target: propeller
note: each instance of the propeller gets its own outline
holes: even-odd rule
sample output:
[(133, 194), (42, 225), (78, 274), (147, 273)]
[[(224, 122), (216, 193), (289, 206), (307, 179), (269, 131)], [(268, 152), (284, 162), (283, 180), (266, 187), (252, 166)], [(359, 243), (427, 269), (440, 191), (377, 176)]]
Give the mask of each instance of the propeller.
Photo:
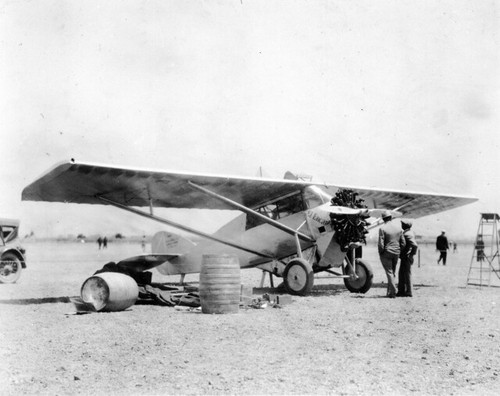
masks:
[(350, 215), (357, 216), (368, 215), (365, 217), (369, 217), (368, 213), (368, 209), (358, 209), (345, 206), (331, 206), (327, 207), (321, 208), (332, 215)]
[(333, 228), (335, 231), (333, 238), (339, 244), (342, 251), (346, 252), (353, 243), (362, 243), (366, 244), (366, 235), (368, 232), (367, 228), (368, 224), (366, 220), (370, 215), (363, 199), (358, 199), (358, 194), (351, 190), (347, 189), (339, 189), (331, 200), (331, 206), (324, 208), (329, 211)]
[[(355, 246), (359, 246), (361, 243), (366, 244), (366, 236), (370, 223), (366, 220), (371, 217), (381, 218), (388, 211), (385, 209), (368, 209), (364, 203), (364, 199), (358, 198), (358, 193), (348, 189), (339, 189), (331, 200), (331, 206), (324, 208), (330, 215), (332, 225), (335, 231), (334, 238), (344, 252)], [(393, 210), (389, 210), (392, 217), (401, 217), (402, 213)]]
[(331, 206), (323, 209), (332, 215), (348, 215), (379, 218), (383, 216), (386, 212), (390, 212), (392, 217), (396, 218), (398, 217), (402, 217), (402, 213), (395, 210), (379, 209), (353, 208), (345, 206)]

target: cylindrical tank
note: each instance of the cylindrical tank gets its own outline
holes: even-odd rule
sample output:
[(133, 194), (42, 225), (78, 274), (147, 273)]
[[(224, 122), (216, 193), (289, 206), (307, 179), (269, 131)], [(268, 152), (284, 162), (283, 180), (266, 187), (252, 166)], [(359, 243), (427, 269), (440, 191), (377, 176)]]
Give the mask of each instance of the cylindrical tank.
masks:
[(227, 255), (204, 255), (203, 257), (199, 285), (199, 291), (201, 307), (203, 313), (214, 314), (237, 313), (239, 309), (241, 284), (239, 262), (237, 256)]
[(87, 279), (83, 284), (81, 288), (81, 297), (84, 302), (92, 304), (97, 311), (108, 312), (125, 310), (137, 302), (139, 292), (137, 282), (131, 277), (122, 273), (108, 272), (103, 272)]

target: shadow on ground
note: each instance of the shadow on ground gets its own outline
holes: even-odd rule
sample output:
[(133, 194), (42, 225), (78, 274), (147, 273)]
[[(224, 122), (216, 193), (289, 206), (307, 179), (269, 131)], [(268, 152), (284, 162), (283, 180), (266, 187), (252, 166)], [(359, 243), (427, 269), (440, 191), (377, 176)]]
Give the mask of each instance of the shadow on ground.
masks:
[[(341, 293), (348, 292), (344, 285), (315, 285), (312, 290), (307, 296), (318, 297), (332, 295), (336, 295)], [(285, 286), (279, 286), (274, 288), (270, 287), (257, 288), (253, 288), (253, 293), (258, 295), (268, 293), (272, 294), (285, 295), (289, 294), (284, 287)]]
[(61, 297), (54, 297), (38, 298), (22, 299), (18, 299), (0, 300), (0, 304), (23, 305), (49, 304), (50, 303), (70, 303), (72, 297), (66, 296)]
[[(350, 294), (354, 297), (365, 297), (365, 294), (359, 293), (350, 293), (343, 284), (323, 284), (321, 285), (315, 285), (312, 290), (307, 296), (314, 297), (320, 297), (332, 295), (338, 295), (344, 293)], [(266, 293), (271, 294), (285, 295), (288, 294), (284, 286), (282, 284), (277, 287), (271, 287), (253, 288), (253, 294), (261, 295)], [(380, 282), (372, 285), (371, 289), (386, 289), (388, 283)], [(436, 285), (414, 284), (414, 288), (430, 288), (437, 287)], [(367, 298), (386, 298), (385, 294), (378, 296), (367, 296)]]

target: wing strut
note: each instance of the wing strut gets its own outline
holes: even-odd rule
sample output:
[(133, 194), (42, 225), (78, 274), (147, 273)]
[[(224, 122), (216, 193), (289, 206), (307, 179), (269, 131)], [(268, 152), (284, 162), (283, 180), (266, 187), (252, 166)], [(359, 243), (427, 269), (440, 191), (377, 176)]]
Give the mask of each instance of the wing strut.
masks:
[(102, 196), (97, 195), (96, 198), (111, 205), (136, 214), (140, 216), (148, 218), (174, 227), (193, 234), (227, 245), (240, 250), (273, 260), (276, 258), (268, 254), (251, 249), (237, 244), (230, 241), (225, 240), (206, 233), (160, 217), (148, 213), (134, 208), (126, 206), (117, 202), (110, 200)]
[[(213, 192), (190, 181), (187, 183), (192, 187), (201, 191), (215, 198), (220, 200), (237, 209), (243, 212), (252, 216), (256, 216), (263, 221), (289, 234), (308, 242), (314, 242), (316, 240), (298, 231), (270, 218), (259, 213), (247, 207), (227, 198)], [(299, 228), (302, 227), (303, 223)]]

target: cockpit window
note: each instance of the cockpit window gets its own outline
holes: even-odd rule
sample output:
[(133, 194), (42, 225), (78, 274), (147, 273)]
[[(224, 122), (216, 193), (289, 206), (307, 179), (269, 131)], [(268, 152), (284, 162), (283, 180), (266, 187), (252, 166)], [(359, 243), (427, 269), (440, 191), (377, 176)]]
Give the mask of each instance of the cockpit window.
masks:
[(303, 199), (301, 194), (299, 193), (276, 202), (278, 214), (278, 218), (283, 218), (295, 213), (301, 212), (305, 209)]
[[(277, 220), (305, 210), (305, 206), (304, 201), (300, 192), (260, 207), (255, 209), (259, 213), (273, 220)], [(249, 229), (265, 223), (264, 220), (251, 215), (247, 215), (247, 220), (246, 229)]]
[(313, 208), (326, 203), (330, 202), (331, 197), (320, 188), (316, 186), (309, 186), (304, 189), (304, 199), (309, 209)]

